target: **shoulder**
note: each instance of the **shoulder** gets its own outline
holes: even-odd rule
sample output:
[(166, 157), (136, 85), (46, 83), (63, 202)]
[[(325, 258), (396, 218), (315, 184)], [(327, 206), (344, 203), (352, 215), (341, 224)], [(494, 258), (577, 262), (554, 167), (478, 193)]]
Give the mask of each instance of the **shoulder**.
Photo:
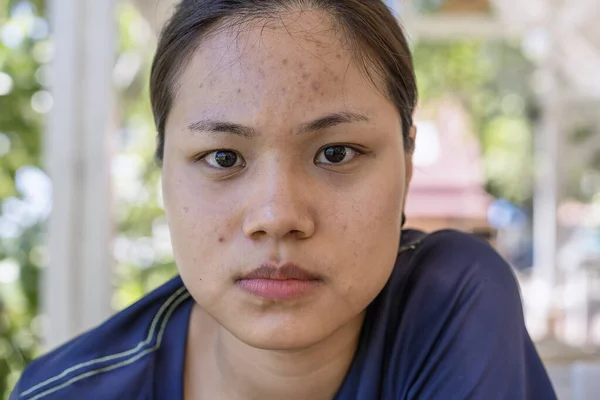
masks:
[(85, 390), (85, 382), (100, 376), (110, 376), (109, 372), (144, 362), (145, 356), (153, 352), (160, 344), (161, 337), (169, 319), (176, 308), (189, 298), (189, 294), (183, 285), (181, 279), (177, 277), (150, 293), (128, 308), (118, 313), (99, 326), (64, 344), (30, 363), (23, 373), (11, 398), (31, 400), (45, 398), (52, 398), (52, 394), (60, 391), (61, 396), (76, 395), (63, 391), (76, 386), (81, 390)]
[(382, 308), (380, 322), (384, 327), (383, 332), (394, 332), (390, 340), (384, 342), (388, 347), (390, 368), (394, 380), (402, 382), (401, 389), (409, 398), (445, 399), (450, 392), (454, 398), (554, 399), (553, 390), (525, 327), (518, 283), (510, 265), (487, 243), (471, 235), (450, 230), (423, 235), (411, 245), (403, 246), (385, 295), (380, 303)]
[(403, 239), (396, 265), (386, 288), (371, 306), (362, 353), (365, 360), (362, 364), (365, 372), (380, 371), (387, 381), (382, 394), (373, 397), (381, 398), (456, 399), (555, 399), (550, 382), (525, 327), (517, 281), (512, 269), (490, 245), (469, 234), (448, 230), (426, 234), (412, 231)]
[(515, 295), (519, 296), (517, 280), (512, 268), (488, 243), (472, 235), (454, 230), (442, 230), (425, 235), (412, 250), (408, 275), (404, 277), (413, 283), (424, 281), (430, 288), (435, 288), (437, 293), (444, 293), (448, 291), (464, 290), (466, 287), (502, 290), (507, 295)]
[(402, 247), (394, 270), (382, 297), (388, 298), (390, 309), (398, 310), (402, 314), (395, 313), (390, 317), (397, 318), (413, 310), (416, 318), (437, 318), (467, 309), (474, 321), (487, 315), (502, 315), (515, 321), (522, 319), (522, 307), (519, 286), (512, 268), (488, 243), (472, 235), (454, 230), (444, 230), (426, 234), (415, 234), (415, 230), (410, 232), (411, 240), (402, 242), (409, 244)]

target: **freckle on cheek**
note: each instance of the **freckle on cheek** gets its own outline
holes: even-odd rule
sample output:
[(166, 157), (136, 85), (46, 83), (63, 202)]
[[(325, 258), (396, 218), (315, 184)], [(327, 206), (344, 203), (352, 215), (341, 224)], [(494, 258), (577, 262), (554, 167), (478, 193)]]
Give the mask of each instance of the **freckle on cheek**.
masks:
[(224, 242), (224, 237), (223, 236), (219, 236), (218, 240), (220, 243)]

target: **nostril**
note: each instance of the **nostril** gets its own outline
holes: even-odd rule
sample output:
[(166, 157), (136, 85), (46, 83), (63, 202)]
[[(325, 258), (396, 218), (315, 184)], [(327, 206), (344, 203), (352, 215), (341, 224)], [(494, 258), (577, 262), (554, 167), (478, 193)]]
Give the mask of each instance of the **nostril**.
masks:
[(291, 232), (290, 230), (290, 235), (298, 239), (301, 239), (307, 236), (306, 233), (300, 230), (292, 230)]
[(290, 238), (303, 239), (312, 235), (314, 228), (314, 223), (310, 215), (305, 215), (302, 209), (299, 212), (297, 205), (284, 207), (279, 204), (275, 207), (270, 204), (268, 207), (262, 207), (255, 211), (248, 213), (243, 222), (243, 231), (246, 236), (254, 241), (266, 236), (277, 239)]
[(254, 240), (258, 240), (266, 236), (268, 236), (267, 235), (266, 231), (262, 230), (257, 230), (259, 231), (252, 232), (251, 237)]

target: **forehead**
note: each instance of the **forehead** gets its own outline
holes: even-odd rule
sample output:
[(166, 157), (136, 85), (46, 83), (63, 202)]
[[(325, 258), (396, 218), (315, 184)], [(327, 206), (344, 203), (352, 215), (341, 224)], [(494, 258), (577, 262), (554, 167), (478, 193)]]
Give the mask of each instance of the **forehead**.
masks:
[(347, 110), (366, 114), (371, 117), (395, 111), (394, 107), (366, 77), (363, 71), (358, 68), (352, 49), (327, 14), (311, 11), (282, 14), (276, 18), (264, 19), (229, 25), (217, 30), (203, 40), (180, 77), (172, 113), (187, 120), (205, 116), (235, 118), (237, 122), (259, 125), (301, 121), (314, 115)]

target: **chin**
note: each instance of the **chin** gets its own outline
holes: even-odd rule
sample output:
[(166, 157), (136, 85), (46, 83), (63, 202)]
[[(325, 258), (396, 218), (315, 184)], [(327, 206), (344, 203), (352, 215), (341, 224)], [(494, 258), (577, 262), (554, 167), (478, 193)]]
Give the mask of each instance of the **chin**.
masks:
[(257, 349), (275, 351), (290, 352), (299, 351), (310, 348), (321, 341), (324, 338), (318, 338), (295, 335), (290, 337), (289, 335), (278, 335), (256, 335), (246, 338), (238, 338), (248, 345)]
[(248, 322), (244, 325), (238, 325), (239, 330), (235, 329), (228, 329), (237, 339), (252, 347), (264, 350), (281, 351), (297, 351), (309, 348), (320, 342), (329, 336), (332, 332), (327, 331), (322, 323), (315, 322), (303, 322), (299, 320), (292, 321), (288, 318), (284, 318), (279, 320), (267, 320)]

